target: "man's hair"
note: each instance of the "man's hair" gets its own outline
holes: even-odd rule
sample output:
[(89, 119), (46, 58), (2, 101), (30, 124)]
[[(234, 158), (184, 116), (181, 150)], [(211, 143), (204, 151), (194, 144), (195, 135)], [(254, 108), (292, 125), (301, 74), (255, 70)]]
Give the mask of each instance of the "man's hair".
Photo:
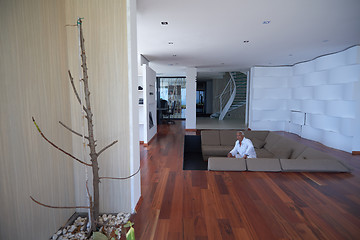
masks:
[(243, 136), (244, 136), (244, 132), (242, 131), (237, 131), (237, 133), (239, 133)]

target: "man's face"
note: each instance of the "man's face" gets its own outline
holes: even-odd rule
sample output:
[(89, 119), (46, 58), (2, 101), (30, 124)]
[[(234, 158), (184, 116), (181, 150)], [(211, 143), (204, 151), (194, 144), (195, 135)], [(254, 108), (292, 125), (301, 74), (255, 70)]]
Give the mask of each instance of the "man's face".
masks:
[(243, 135), (241, 133), (237, 133), (236, 135), (238, 140), (241, 142), (243, 139)]

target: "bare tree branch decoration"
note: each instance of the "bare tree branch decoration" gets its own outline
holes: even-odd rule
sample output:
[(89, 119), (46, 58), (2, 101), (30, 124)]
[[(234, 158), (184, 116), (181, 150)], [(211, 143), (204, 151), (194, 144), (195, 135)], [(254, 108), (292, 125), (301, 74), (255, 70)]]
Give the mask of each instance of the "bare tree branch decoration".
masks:
[[(102, 225), (102, 224), (97, 221), (99, 214), (99, 187), (100, 179), (114, 179), (121, 180), (128, 179), (139, 173), (140, 167), (135, 173), (125, 177), (99, 177), (98, 157), (105, 151), (117, 143), (117, 139), (103, 148), (98, 153), (96, 150), (96, 141), (94, 135), (93, 113), (92, 112), (90, 102), (90, 95), (88, 79), (87, 67), (84, 40), (82, 28), (82, 21), (80, 17), (75, 26), (79, 26), (80, 36), (81, 62), (83, 79), (80, 80), (83, 82), (84, 100), (84, 104), (83, 109), (86, 115), (85, 117), (87, 121), (87, 134), (89, 135), (84, 137), (88, 142), (87, 146), (90, 148), (90, 158), (91, 164), (79, 159), (71, 154), (62, 149), (45, 137), (36, 122), (34, 118), (32, 118), (34, 124), (43, 138), (51, 145), (62, 152), (84, 165), (92, 167), (93, 181), (93, 197), (90, 193), (88, 186), (88, 181), (86, 181), (86, 189), (89, 200), (89, 206), (80, 206), (60, 207), (44, 204), (36, 200), (31, 195), (30, 197), (32, 201), (42, 206), (50, 208), (60, 208), (64, 209), (71, 208), (81, 208), (90, 209), (90, 216), (91, 224), (89, 233), (96, 231), (96, 227)], [(68, 73), (70, 82), (74, 93), (80, 105), (83, 104), (76, 89), (73, 78), (69, 69)], [(84, 135), (75, 131), (60, 121), (59, 122), (62, 126), (74, 134), (81, 137)], [(67, 25), (71, 27), (75, 25)]]

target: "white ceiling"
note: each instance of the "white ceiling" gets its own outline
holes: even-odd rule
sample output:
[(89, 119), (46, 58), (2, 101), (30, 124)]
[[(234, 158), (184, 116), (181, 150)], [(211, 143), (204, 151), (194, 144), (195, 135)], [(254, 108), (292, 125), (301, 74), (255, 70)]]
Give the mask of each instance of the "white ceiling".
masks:
[[(360, 0), (137, 0), (138, 52), (146, 57), (150, 62), (150, 66), (160, 75), (184, 75), (186, 67), (196, 67), (201, 72), (245, 71), (254, 66), (292, 65), (299, 62), (313, 59), (319, 56), (343, 50), (354, 45), (360, 44)], [(160, 23), (164, 21), (169, 23), (165, 26)], [(270, 20), (269, 24), (262, 23)]]

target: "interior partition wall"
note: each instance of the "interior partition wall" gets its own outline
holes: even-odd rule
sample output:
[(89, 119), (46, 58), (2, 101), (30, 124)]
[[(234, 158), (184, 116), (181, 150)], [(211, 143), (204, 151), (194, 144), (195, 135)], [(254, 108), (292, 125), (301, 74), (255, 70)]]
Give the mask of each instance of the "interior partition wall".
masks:
[(349, 152), (360, 150), (359, 138), (360, 106), (359, 100), (360, 84), (360, 46), (355, 46), (340, 52), (320, 57), (310, 61), (297, 64), (293, 66), (267, 67), (252, 67), (251, 72), (251, 79), (249, 115), (249, 127), (258, 130), (276, 130), (292, 132), (302, 137), (322, 143), (327, 146)]

